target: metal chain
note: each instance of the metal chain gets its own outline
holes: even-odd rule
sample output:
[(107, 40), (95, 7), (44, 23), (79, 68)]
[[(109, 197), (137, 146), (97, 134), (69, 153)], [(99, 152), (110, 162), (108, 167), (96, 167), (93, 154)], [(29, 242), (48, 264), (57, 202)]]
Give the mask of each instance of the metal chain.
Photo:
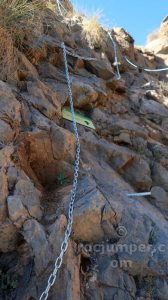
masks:
[(71, 83), (68, 68), (67, 55), (65, 46), (64, 41), (62, 44), (64, 60), (65, 72), (66, 76), (69, 95), (70, 104), (70, 108), (72, 113), (73, 121), (73, 128), (76, 139), (76, 151), (74, 169), (74, 173), (73, 184), (71, 192), (71, 196), (69, 205), (68, 220), (67, 226), (65, 232), (63, 241), (61, 245), (61, 250), (59, 255), (56, 259), (55, 261), (54, 268), (48, 279), (47, 287), (40, 297), (39, 300), (45, 300), (48, 298), (48, 294), (51, 287), (55, 282), (57, 274), (58, 269), (62, 266), (63, 257), (68, 247), (69, 239), (72, 230), (73, 218), (74, 203), (76, 196), (78, 177), (79, 170), (80, 156), (80, 143), (78, 131), (75, 118), (74, 108), (73, 103), (73, 99), (71, 87)]
[(68, 55), (72, 56), (76, 58), (78, 58), (82, 60), (93, 61), (97, 61), (97, 58), (90, 57), (86, 57), (78, 55), (79, 54), (71, 53), (70, 51), (66, 51)]
[(113, 65), (116, 66), (117, 75), (117, 79), (120, 80), (121, 78), (119, 67), (120, 64), (118, 60), (117, 51), (117, 46), (115, 41), (110, 32), (108, 30), (108, 34), (112, 42), (114, 49), (115, 60)]

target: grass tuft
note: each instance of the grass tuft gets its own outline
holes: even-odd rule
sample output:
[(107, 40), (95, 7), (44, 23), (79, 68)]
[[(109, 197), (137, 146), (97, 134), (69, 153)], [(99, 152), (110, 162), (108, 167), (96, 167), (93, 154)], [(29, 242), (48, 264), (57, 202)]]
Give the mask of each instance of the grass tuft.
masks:
[(103, 32), (102, 27), (100, 23), (100, 19), (101, 15), (100, 12), (97, 12), (91, 16), (82, 16), (81, 20), (82, 30), (82, 35), (87, 41), (89, 45), (90, 46), (92, 47), (101, 43), (103, 36)]
[(16, 50), (14, 47), (13, 42), (11, 36), (5, 28), (0, 27), (0, 80), (2, 80), (6, 81), (12, 79), (14, 79), (16, 70), (17, 63), (17, 59)]
[(16, 25), (23, 20), (28, 19), (33, 19), (36, 13), (40, 10), (44, 8), (44, 2), (39, 0), (32, 1), (24, 0), (0, 0), (0, 26), (4, 27), (8, 29)]
[(50, 0), (48, 2), (47, 0), (46, 7), (55, 13), (58, 9), (55, 1), (55, 3), (54, 3)]
[(31, 0), (33, 1), (25, 0), (0, 0), (0, 75), (0, 80), (6, 80), (11, 79), (15, 77), (14, 74), (16, 70), (17, 62), (17, 52), (16, 48), (21, 48), (24, 39), (28, 36), (33, 37), (33, 32), (29, 29), (32, 28), (34, 33), (39, 27), (35, 25), (38, 19), (38, 17), (42, 11), (46, 6), (45, 2), (41, 0)]

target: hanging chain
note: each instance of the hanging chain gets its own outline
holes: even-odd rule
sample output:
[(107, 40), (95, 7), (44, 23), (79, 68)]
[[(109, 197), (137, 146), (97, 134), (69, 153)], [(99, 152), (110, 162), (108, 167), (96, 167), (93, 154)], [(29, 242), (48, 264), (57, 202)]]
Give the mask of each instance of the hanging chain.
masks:
[[(78, 177), (79, 170), (80, 156), (80, 143), (78, 131), (75, 116), (73, 101), (73, 97), (71, 87), (71, 82), (68, 69), (67, 55), (68, 51), (66, 49), (64, 42), (61, 45), (61, 46), (63, 50), (64, 64), (66, 78), (67, 82), (69, 98), (70, 103), (70, 107), (72, 115), (73, 123), (73, 129), (76, 139), (76, 151), (74, 169), (74, 173), (73, 184), (71, 192), (71, 196), (69, 205), (68, 218), (67, 226), (65, 232), (63, 241), (61, 245), (61, 250), (59, 255), (56, 259), (55, 261), (54, 268), (48, 279), (48, 281), (47, 286), (45, 290), (41, 295), (40, 299), (38, 300), (45, 300), (48, 298), (48, 294), (51, 287), (55, 282), (57, 274), (58, 271), (62, 264), (63, 258), (64, 255), (68, 247), (69, 239), (72, 229), (73, 219), (74, 203), (76, 196)], [(59, 0), (57, 0), (57, 4), (59, 12), (63, 16), (62, 10), (61, 9), (62, 5)]]
[(76, 153), (75, 158), (74, 173), (73, 184), (71, 192), (71, 196), (69, 205), (68, 220), (68, 221), (63, 241), (61, 245), (61, 250), (59, 255), (56, 259), (55, 261), (54, 268), (48, 279), (47, 287), (46, 288), (39, 299), (40, 300), (45, 300), (48, 298), (48, 294), (51, 287), (55, 282), (58, 270), (61, 266), (62, 265), (63, 257), (68, 247), (69, 239), (72, 229), (73, 220), (74, 202), (76, 197), (77, 185), (79, 169), (80, 155), (80, 143), (78, 131), (76, 123), (74, 109), (72, 92), (71, 87), (71, 83), (68, 68), (67, 55), (65, 45), (66, 44), (62, 43), (64, 62), (65, 71), (67, 83), (69, 96), (70, 106), (71, 111), (73, 120), (73, 128), (76, 139)]

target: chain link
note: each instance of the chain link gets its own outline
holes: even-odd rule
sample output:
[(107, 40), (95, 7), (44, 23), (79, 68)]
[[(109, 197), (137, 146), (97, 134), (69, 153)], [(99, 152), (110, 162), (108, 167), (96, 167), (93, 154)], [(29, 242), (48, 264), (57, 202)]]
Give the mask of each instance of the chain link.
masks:
[(72, 56), (76, 58), (78, 58), (82, 60), (93, 61), (97, 61), (97, 58), (91, 57), (87, 57), (81, 56), (75, 53), (71, 53), (70, 51), (66, 51), (68, 55)]
[(68, 89), (70, 105), (71, 113), (72, 111), (73, 125), (73, 129), (76, 139), (76, 151), (74, 169), (74, 173), (73, 184), (71, 192), (71, 196), (69, 205), (68, 220), (67, 226), (65, 232), (63, 241), (61, 245), (61, 250), (59, 255), (56, 259), (55, 261), (54, 268), (48, 279), (47, 287), (40, 297), (39, 300), (45, 300), (48, 298), (48, 294), (51, 287), (54, 283), (56, 279), (57, 273), (62, 264), (64, 254), (66, 251), (68, 247), (69, 238), (72, 230), (73, 218), (74, 203), (76, 196), (78, 177), (79, 170), (80, 154), (80, 142), (75, 116), (71, 86), (71, 82), (68, 69), (67, 54), (64, 42), (61, 44), (63, 51), (64, 63)]

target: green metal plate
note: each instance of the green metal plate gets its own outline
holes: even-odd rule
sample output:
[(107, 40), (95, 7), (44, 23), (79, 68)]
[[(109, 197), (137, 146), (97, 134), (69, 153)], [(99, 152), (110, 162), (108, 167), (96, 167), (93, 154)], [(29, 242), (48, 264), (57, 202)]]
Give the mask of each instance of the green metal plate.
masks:
[[(96, 129), (91, 119), (78, 112), (75, 112), (75, 119), (77, 123), (90, 128), (95, 129)], [(67, 120), (72, 121), (73, 119), (72, 120), (72, 115), (71, 111), (69, 107), (64, 107), (62, 111), (63, 118)]]

